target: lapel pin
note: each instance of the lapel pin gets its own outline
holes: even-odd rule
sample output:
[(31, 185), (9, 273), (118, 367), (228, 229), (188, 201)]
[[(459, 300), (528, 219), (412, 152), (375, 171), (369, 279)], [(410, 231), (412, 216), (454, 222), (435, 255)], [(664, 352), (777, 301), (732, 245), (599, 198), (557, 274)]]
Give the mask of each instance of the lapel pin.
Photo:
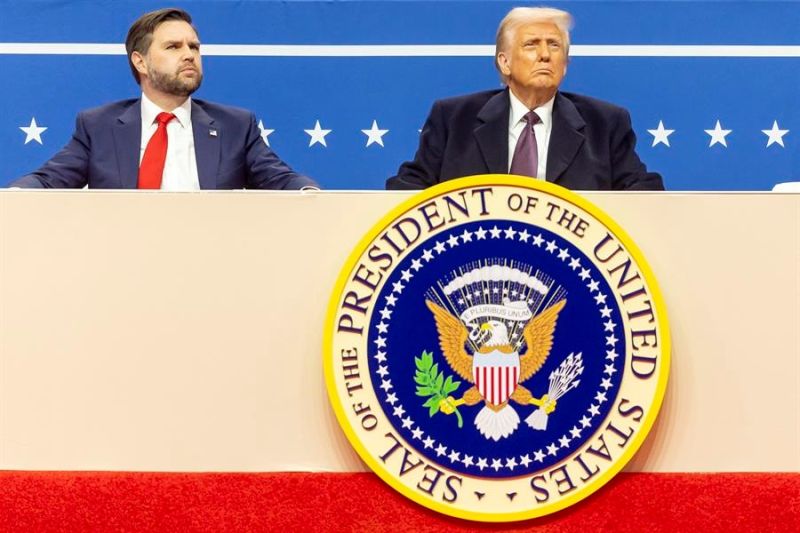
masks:
[(217, 137), (218, 134), (216, 129), (210, 129), (209, 131), (209, 135), (213, 137)]

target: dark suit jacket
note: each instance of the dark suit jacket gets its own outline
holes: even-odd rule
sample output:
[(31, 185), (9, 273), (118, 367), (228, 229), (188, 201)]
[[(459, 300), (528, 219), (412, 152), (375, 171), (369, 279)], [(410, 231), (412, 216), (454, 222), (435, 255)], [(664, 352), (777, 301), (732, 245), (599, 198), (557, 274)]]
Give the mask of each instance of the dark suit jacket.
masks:
[[(547, 160), (546, 180), (573, 190), (664, 190), (660, 175), (648, 172), (635, 152), (635, 137), (628, 112), (621, 108), (596, 99), (574, 94), (557, 92), (553, 109), (553, 120)], [(487, 173), (508, 174), (508, 136), (510, 105), (508, 89), (482, 92), (438, 101), (434, 104), (421, 133), (420, 144), (414, 160), (402, 164), (397, 175), (387, 180), (387, 189), (420, 189), (454, 178)]]
[[(116, 189), (137, 189), (142, 124), (139, 98), (113, 103), (79, 113), (72, 138), (64, 148), (38, 170), (13, 182), (11, 187), (42, 188), (81, 188), (88, 184), (89, 188)], [(254, 115), (246, 110), (192, 99), (191, 116), (200, 189), (299, 189), (305, 186), (317, 186), (314, 181), (293, 171), (268, 148), (260, 137)]]

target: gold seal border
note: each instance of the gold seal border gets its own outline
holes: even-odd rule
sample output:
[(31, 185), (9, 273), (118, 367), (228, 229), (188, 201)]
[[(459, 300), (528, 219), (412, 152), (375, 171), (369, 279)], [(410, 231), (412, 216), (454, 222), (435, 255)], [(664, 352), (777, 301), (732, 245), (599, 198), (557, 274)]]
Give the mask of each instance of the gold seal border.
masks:
[[(326, 315), (323, 336), (323, 368), (329, 398), (338, 421), (348, 440), (361, 458), (381, 479), (406, 497), (425, 507), (449, 516), (483, 522), (509, 522), (530, 519), (554, 513), (587, 498), (611, 480), (631, 459), (649, 434), (662, 405), (670, 370), (671, 342), (664, 300), (652, 270), (639, 249), (625, 231), (601, 209), (576, 193), (552, 183), (520, 176), (492, 174), (465, 177), (448, 181), (422, 191), (401, 203), (380, 219), (361, 239), (348, 257), (337, 278)], [(392, 221), (419, 204), (447, 193), (477, 186), (510, 186), (541, 191), (576, 205), (602, 222), (626, 248), (642, 273), (655, 305), (658, 321), (661, 363), (654, 398), (640, 429), (624, 452), (596, 481), (575, 493), (549, 504), (534, 507), (529, 511), (505, 513), (489, 513), (464, 511), (421, 496), (395, 480), (395, 476), (383, 467), (362, 444), (356, 432), (350, 424), (336, 389), (332, 355), (335, 319), (343, 291), (353, 270), (368, 246)]]

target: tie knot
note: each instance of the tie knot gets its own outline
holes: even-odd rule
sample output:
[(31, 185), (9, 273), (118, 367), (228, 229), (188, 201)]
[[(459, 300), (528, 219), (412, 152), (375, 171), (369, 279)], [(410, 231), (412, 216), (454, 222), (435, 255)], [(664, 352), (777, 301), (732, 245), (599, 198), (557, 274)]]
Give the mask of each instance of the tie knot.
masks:
[(162, 112), (157, 115), (156, 120), (157, 121), (159, 125), (164, 125), (168, 123), (173, 119), (175, 118), (175, 114), (164, 112)]
[(533, 111), (529, 111), (528, 113), (523, 116), (523, 121), (524, 120), (529, 124), (532, 126), (540, 122), (541, 120), (539, 116)]

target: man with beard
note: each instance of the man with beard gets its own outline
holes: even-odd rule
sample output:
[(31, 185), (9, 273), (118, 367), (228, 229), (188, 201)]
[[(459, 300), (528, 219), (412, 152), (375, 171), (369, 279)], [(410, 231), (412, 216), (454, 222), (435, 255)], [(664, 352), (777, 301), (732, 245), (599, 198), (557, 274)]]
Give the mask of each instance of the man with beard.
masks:
[(12, 187), (41, 188), (89, 188), (182, 190), (255, 188), (260, 189), (301, 189), (318, 187), (314, 181), (293, 171), (271, 151), (261, 139), (254, 115), (249, 111), (189, 98), (201, 85), (203, 75), (199, 40), (190, 15), (181, 9), (163, 9), (144, 14), (131, 26), (126, 39), (126, 49), (131, 70), (142, 91), (141, 98), (117, 102), (82, 112), (77, 116), (75, 132), (67, 145), (40, 169), (12, 183)]

